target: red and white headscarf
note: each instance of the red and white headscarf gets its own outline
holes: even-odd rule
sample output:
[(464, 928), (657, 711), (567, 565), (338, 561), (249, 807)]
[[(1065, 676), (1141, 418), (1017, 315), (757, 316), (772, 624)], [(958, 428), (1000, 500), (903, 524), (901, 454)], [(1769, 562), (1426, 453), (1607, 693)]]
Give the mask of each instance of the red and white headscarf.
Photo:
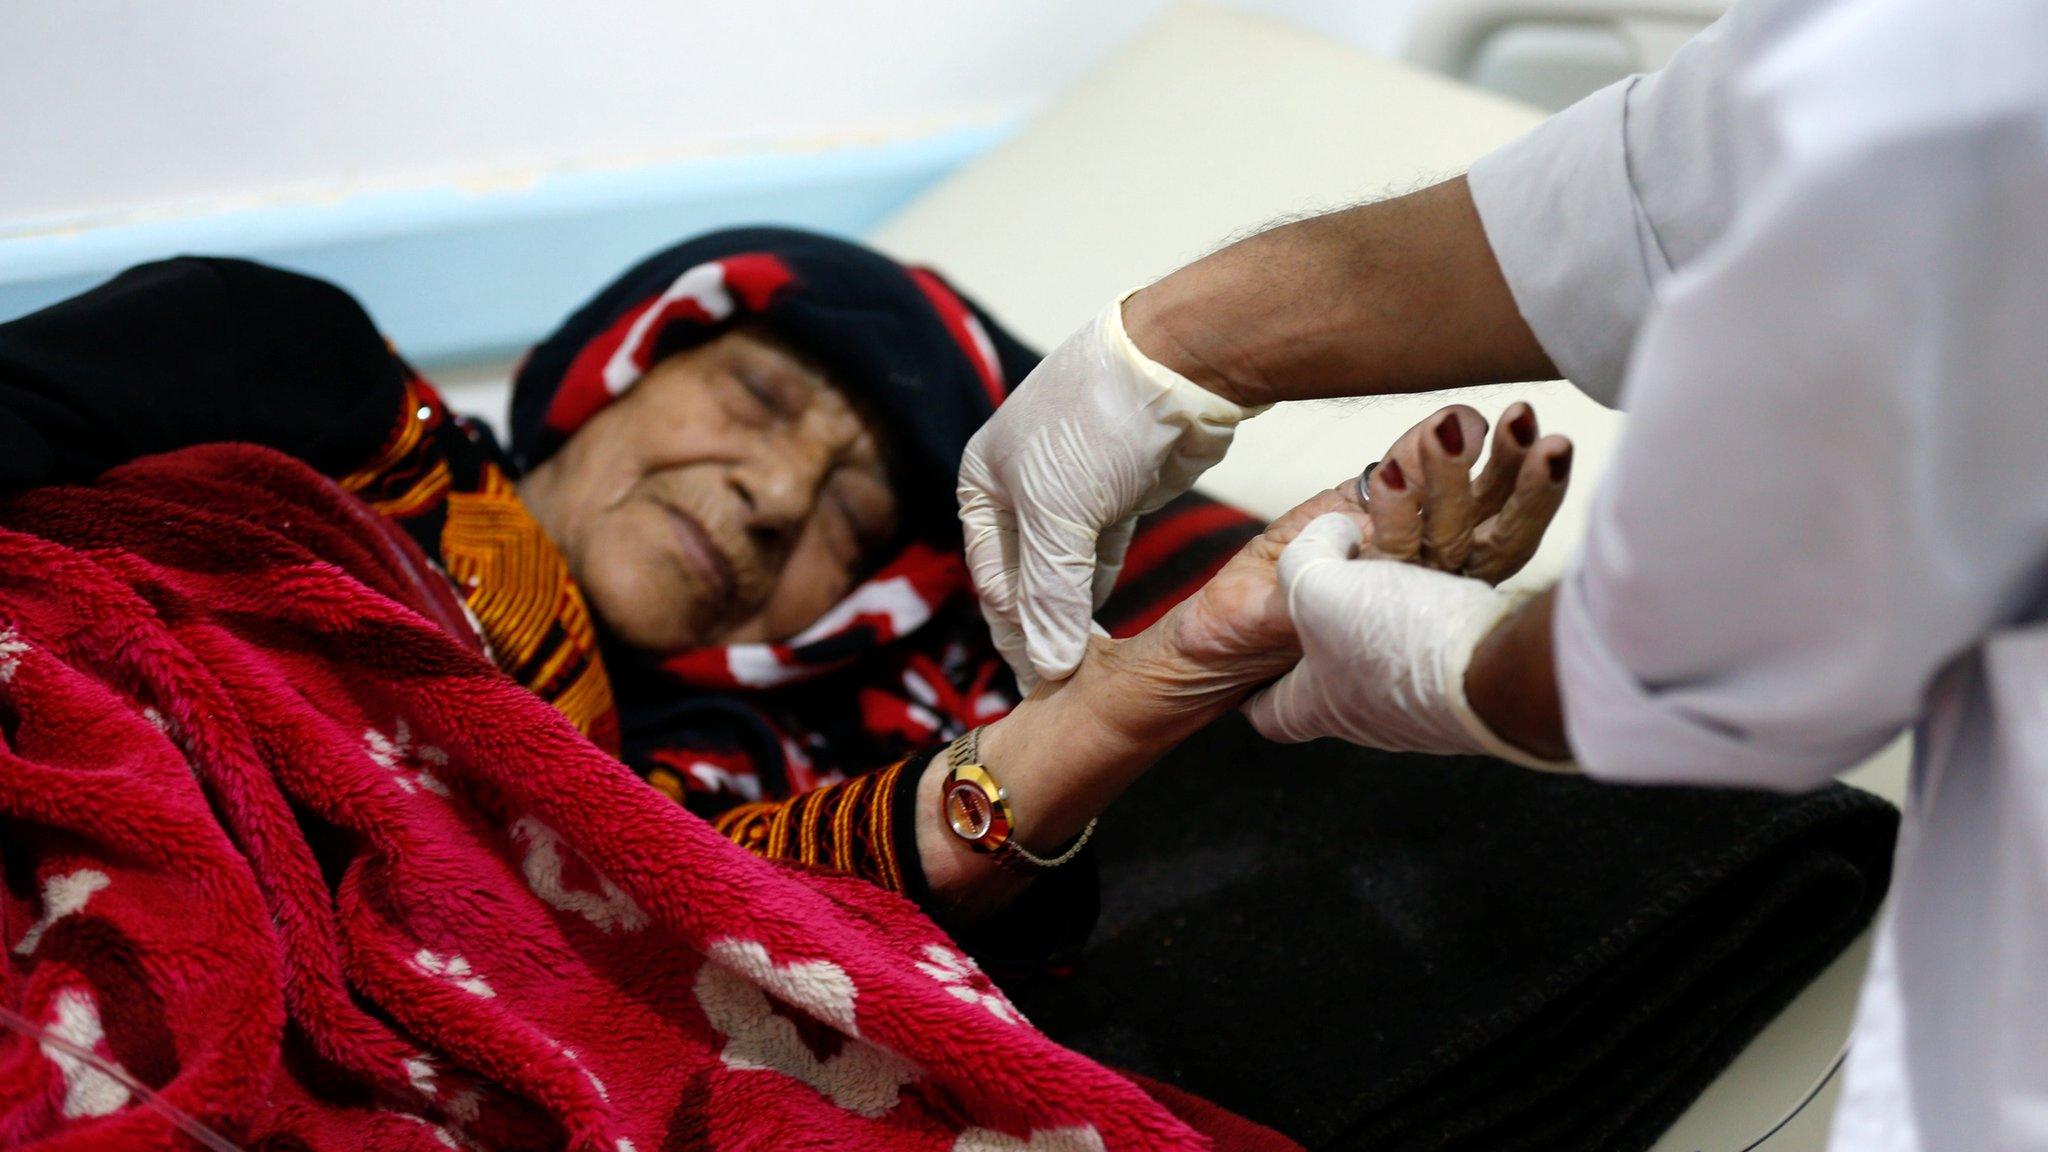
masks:
[(971, 435), (1038, 357), (928, 269), (908, 268), (859, 245), (794, 230), (757, 228), (711, 233), (658, 253), (613, 282), (530, 354), (516, 377), (512, 416), (514, 463), (523, 472), (543, 460), (604, 406), (631, 388), (661, 357), (713, 338), (741, 320), (758, 319), (818, 358), (889, 421), (902, 448), (907, 530), (898, 550), (842, 601), (801, 633), (781, 643), (719, 645), (666, 654), (608, 653), (619, 696), (628, 762), (664, 764), (690, 784), (745, 799), (797, 792), (870, 768), (1007, 712), (1016, 694), (973, 609), (952, 507), (958, 462)]

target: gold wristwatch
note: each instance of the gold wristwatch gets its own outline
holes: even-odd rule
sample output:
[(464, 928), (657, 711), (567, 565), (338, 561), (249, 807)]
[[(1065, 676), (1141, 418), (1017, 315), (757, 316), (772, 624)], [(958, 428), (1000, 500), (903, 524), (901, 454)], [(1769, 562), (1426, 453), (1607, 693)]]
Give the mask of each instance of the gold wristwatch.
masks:
[(980, 727), (969, 730), (950, 745), (948, 752), (949, 771), (942, 786), (941, 814), (947, 826), (976, 852), (992, 855), (996, 865), (1030, 874), (1055, 868), (1072, 860), (1090, 839), (1097, 823), (1093, 818), (1072, 843), (1055, 857), (1040, 857), (1025, 849), (1015, 838), (1015, 818), (1006, 793), (982, 762), (979, 750)]

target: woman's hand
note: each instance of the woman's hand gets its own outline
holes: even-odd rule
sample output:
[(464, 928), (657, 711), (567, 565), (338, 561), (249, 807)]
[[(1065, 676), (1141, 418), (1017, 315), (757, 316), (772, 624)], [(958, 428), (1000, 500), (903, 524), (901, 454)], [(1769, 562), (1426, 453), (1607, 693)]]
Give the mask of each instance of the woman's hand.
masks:
[(1356, 480), (1314, 495), (1270, 524), (1262, 535), (1249, 542), (1197, 592), (1154, 625), (1162, 651), (1173, 653), (1194, 668), (1215, 670), (1248, 687), (1284, 673), (1300, 655), (1299, 643), (1276, 577), (1279, 555), (1307, 523), (1327, 512), (1341, 512), (1357, 522), (1370, 540), (1373, 527)]
[(1327, 512), (1341, 512), (1358, 522), (1366, 540), (1363, 552), (1498, 583), (1520, 570), (1533, 556), (1562, 501), (1570, 477), (1571, 443), (1562, 436), (1539, 437), (1535, 413), (1526, 403), (1517, 403), (1504, 412), (1487, 463), (1476, 479), (1471, 476), (1487, 432), (1486, 420), (1467, 405), (1447, 406), (1410, 429), (1366, 475), (1364, 486), (1371, 500), (1361, 499), (1359, 480), (1319, 493), (1273, 522), (1192, 597), (1154, 627), (1168, 630), (1166, 649), (1195, 669), (1227, 674), (1246, 687), (1280, 676), (1300, 657), (1300, 647), (1276, 574), (1280, 553), (1308, 522)]
[[(1570, 444), (1561, 437), (1539, 438), (1526, 404), (1507, 411), (1488, 465), (1475, 483), (1469, 476), (1487, 429), (1484, 419), (1465, 405), (1445, 408), (1406, 434), (1370, 473), (1363, 501), (1357, 479), (1316, 495), (1275, 521), (1197, 592), (1144, 632), (1124, 641), (1092, 638), (1087, 656), (1071, 678), (1042, 685), (1011, 714), (985, 728), (980, 749), (1016, 808), (1022, 842), (1041, 854), (1056, 852), (1162, 753), (1239, 704), (1251, 691), (1288, 671), (1300, 659), (1300, 645), (1278, 581), (1279, 555), (1310, 521), (1333, 510), (1358, 520), (1371, 553), (1503, 580), (1529, 560), (1558, 506), (1569, 469)], [(926, 878), (951, 917), (966, 922), (1002, 906), (1029, 882), (970, 852), (939, 820), (938, 797), (946, 763), (941, 755), (929, 763), (922, 784), (918, 836)]]
[(1485, 467), (1476, 478), (1472, 474), (1488, 429), (1484, 417), (1466, 405), (1449, 405), (1410, 429), (1366, 475), (1365, 486), (1374, 528), (1365, 554), (1417, 563), (1434, 569), (1499, 584), (1528, 564), (1561, 504), (1569, 482), (1573, 445), (1561, 435), (1540, 436), (1535, 414), (1527, 403), (1516, 403), (1503, 412)]

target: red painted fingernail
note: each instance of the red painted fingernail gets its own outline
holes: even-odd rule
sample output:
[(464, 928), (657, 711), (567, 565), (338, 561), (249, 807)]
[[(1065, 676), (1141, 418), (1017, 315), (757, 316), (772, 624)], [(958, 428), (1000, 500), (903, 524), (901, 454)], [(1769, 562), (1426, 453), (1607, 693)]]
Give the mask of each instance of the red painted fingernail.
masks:
[(1404, 476), (1398, 462), (1390, 460), (1385, 462), (1380, 474), (1387, 486), (1391, 489), (1397, 491), (1405, 490), (1406, 485)]
[(1537, 431), (1536, 421), (1532, 411), (1526, 409), (1509, 424), (1510, 433), (1520, 446), (1526, 448), (1533, 444)]
[(1455, 455), (1462, 453), (1464, 446), (1462, 428), (1455, 414), (1446, 417), (1436, 428), (1436, 435), (1445, 450)]
[(1572, 449), (1568, 446), (1548, 460), (1548, 468), (1550, 476), (1554, 483), (1563, 483), (1569, 473), (1571, 464)]

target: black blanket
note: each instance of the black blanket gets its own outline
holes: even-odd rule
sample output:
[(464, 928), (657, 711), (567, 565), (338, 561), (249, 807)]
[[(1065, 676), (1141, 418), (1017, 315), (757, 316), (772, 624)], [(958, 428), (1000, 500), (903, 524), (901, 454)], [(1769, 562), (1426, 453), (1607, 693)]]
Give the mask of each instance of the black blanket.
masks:
[(1186, 1088), (1321, 1149), (1627, 1152), (1647, 1148), (1751, 1038), (1870, 922), (1888, 885), (1897, 812), (1878, 798), (1839, 785), (1807, 796), (1620, 787), (1528, 772), (1492, 762), (1385, 755), (1331, 742), (1295, 747), (1267, 745), (1235, 718), (1210, 729), (1155, 769), (1105, 817), (1099, 837), (1104, 906), (1100, 927), (1074, 978), (1011, 980), (1017, 1005), (1049, 1034), (1106, 1062)]

